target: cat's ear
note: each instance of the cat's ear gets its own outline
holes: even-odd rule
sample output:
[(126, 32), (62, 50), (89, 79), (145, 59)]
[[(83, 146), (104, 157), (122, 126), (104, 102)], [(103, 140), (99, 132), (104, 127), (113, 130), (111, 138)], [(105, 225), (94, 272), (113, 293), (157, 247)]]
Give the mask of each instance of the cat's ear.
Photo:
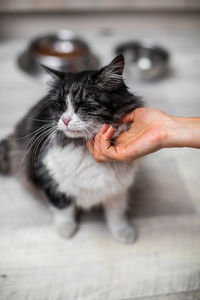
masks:
[(98, 77), (97, 84), (104, 87), (111, 88), (115, 87), (115, 86), (123, 83), (123, 78), (122, 76), (124, 68), (125, 62), (124, 57), (123, 55), (119, 55), (113, 59), (110, 64), (109, 64), (100, 70), (100, 73)]
[(41, 63), (41, 67), (45, 70), (44, 71), (50, 75), (53, 79), (58, 80), (62, 80), (64, 78), (65, 74), (64, 72), (61, 72), (48, 67), (42, 64)]

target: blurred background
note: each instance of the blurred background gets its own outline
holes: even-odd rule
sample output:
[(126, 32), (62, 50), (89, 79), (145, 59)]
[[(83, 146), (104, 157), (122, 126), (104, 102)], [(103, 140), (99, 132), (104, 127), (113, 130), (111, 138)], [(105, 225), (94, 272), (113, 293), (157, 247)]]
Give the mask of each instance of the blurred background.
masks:
[[(172, 1), (158, 0), (121, 0), (117, 1), (113, 0), (109, 1), (104, 0), (100, 1), (84, 0), (85, 1), (71, 0), (59, 0), (55, 1), (47, 0), (29, 0), (25, 1), (21, 0), (1, 0), (1, 31), (3, 36), (24, 36), (31, 37), (39, 33), (45, 33), (48, 31), (54, 31), (63, 28), (69, 28), (77, 32), (82, 33), (88, 32), (93, 33), (104, 32), (108, 30), (117, 30), (117, 32), (123, 32), (129, 30), (134, 34), (141, 32), (146, 32), (147, 29), (160, 31), (164, 28), (167, 30), (179, 30), (183, 29), (183, 24), (188, 25), (188, 30), (197, 29), (198, 19), (198, 13), (200, 8), (200, 4), (198, 0), (176, 0)], [(190, 20), (194, 21), (189, 25)]]
[[(98, 212), (91, 212), (83, 217), (81, 229), (73, 239), (66, 241), (57, 236), (51, 227), (52, 217), (49, 211), (22, 187), (16, 179), (0, 177), (0, 299), (60, 300), (73, 299), (93, 300), (97, 299), (200, 300), (200, 189), (199, 185), (200, 171), (200, 151), (196, 149), (165, 149), (142, 159), (136, 182), (130, 192), (130, 217), (137, 230), (138, 238), (135, 244), (127, 246), (117, 244), (109, 237), (102, 215)], [(148, 106), (160, 108), (170, 114), (180, 116), (200, 116), (200, 1), (196, 0), (109, 0), (83, 0), (0, 0), (0, 137), (2, 138), (12, 131), (16, 123), (32, 105), (36, 103), (47, 91), (46, 78), (39, 67), (41, 62), (57, 69), (75, 71), (100, 67), (108, 63), (117, 53), (123, 53), (126, 61), (124, 76), (127, 83), (132, 91), (142, 96)]]

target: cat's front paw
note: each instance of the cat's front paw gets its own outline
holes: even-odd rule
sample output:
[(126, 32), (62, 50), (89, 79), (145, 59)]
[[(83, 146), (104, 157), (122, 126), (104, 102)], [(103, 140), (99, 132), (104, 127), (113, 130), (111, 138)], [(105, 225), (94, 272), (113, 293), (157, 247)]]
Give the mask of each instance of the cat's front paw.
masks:
[(114, 228), (112, 228), (111, 233), (114, 239), (119, 242), (121, 243), (128, 244), (133, 243), (136, 239), (136, 235), (135, 230), (131, 225), (127, 224), (123, 224), (123, 226)]
[(59, 234), (61, 236), (65, 238), (69, 238), (73, 236), (76, 232), (78, 228), (78, 227), (77, 223), (73, 222), (68, 222), (64, 223), (60, 223), (60, 224), (56, 226), (57, 230), (57, 231)]

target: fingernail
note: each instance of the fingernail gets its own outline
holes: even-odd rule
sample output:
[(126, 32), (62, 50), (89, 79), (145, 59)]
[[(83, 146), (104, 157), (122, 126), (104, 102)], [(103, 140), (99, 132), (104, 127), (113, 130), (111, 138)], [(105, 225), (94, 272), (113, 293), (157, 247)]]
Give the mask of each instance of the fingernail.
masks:
[(107, 129), (106, 134), (106, 136), (110, 136), (109, 135), (113, 130), (114, 129), (113, 126), (111, 126)]
[(103, 124), (102, 129), (101, 127), (100, 133), (105, 133), (107, 131), (108, 127), (108, 125), (107, 124)]

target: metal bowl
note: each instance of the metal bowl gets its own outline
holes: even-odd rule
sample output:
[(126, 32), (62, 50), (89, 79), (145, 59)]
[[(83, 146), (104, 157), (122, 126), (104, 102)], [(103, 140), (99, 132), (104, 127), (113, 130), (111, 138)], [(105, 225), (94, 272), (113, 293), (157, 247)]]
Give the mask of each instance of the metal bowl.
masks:
[(159, 46), (155, 45), (151, 43), (147, 42), (132, 41), (127, 43), (121, 44), (115, 49), (116, 54), (124, 54), (126, 61), (126, 68), (128, 77), (132, 76), (131, 77), (135, 79), (144, 80), (148, 80), (157, 79), (163, 77), (166, 73), (168, 69), (169, 55), (168, 51)]
[(25, 52), (20, 55), (18, 59), (18, 63), (21, 69), (27, 73), (33, 76), (37, 77), (41, 77), (45, 76), (45, 73), (41, 67), (41, 64), (51, 67), (57, 70), (69, 72), (77, 72), (89, 69), (95, 69), (99, 67), (99, 63), (97, 58), (92, 54), (86, 42), (81, 38), (76, 36), (72, 31), (66, 30), (62, 30), (57, 33), (41, 36), (33, 40), (25, 51)]

